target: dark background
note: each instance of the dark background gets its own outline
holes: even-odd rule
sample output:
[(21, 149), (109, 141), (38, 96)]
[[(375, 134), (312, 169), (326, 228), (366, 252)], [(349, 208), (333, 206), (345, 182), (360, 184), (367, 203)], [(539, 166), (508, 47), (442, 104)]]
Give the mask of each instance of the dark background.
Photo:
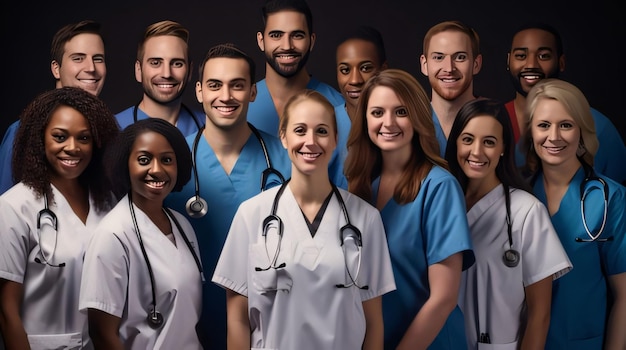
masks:
[[(317, 41), (307, 67), (314, 76), (336, 87), (335, 64), (335, 49), (342, 34), (360, 24), (377, 26), (384, 38), (390, 67), (404, 69), (416, 76), (429, 93), (430, 89), (426, 78), (419, 72), (419, 56), (422, 51), (422, 39), (429, 27), (443, 20), (460, 19), (476, 29), (480, 37), (483, 56), (483, 69), (475, 78), (475, 94), (507, 101), (513, 98), (514, 92), (505, 69), (510, 37), (517, 26), (529, 20), (547, 21), (559, 29), (563, 37), (567, 63), (562, 78), (575, 84), (585, 93), (591, 105), (608, 116), (626, 140), (626, 118), (622, 117), (625, 94), (623, 54), (626, 39), (622, 11), (618, 9), (619, 2), (604, 0), (577, 4), (572, 1), (510, 1), (506, 0), (462, 1), (443, 0), (437, 1), (309, 0), (313, 15)], [(256, 59), (258, 80), (264, 76), (264, 58), (256, 44), (256, 33), (261, 27), (260, 9), (263, 1), (230, 0), (222, 1), (199, 0), (175, 1), (154, 0), (140, 2), (115, 0), (111, 1), (65, 1), (37, 3), (29, 1), (2, 2), (1, 8), (1, 59), (3, 76), (2, 109), (0, 113), (0, 136), (17, 117), (27, 103), (39, 93), (54, 87), (54, 81), (50, 72), (50, 43), (53, 35), (64, 24), (91, 18), (102, 23), (104, 31), (108, 74), (101, 96), (115, 114), (138, 102), (142, 94), (141, 88), (134, 78), (134, 64), (137, 40), (147, 25), (165, 19), (175, 20), (186, 26), (191, 32), (190, 44), (192, 60), (199, 62), (210, 45), (226, 42), (234, 42)], [(199, 109), (192, 83), (184, 94), (185, 104)], [(191, 81), (197, 81), (196, 66)]]

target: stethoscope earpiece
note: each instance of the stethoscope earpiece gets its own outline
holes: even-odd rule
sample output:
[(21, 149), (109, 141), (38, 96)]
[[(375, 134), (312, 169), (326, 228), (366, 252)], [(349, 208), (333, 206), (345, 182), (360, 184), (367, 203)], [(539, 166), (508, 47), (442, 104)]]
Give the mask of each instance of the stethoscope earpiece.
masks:
[(198, 196), (192, 196), (186, 203), (185, 207), (188, 215), (193, 218), (200, 218), (204, 216), (208, 211), (208, 204), (202, 197)]
[(520, 259), (520, 255), (518, 251), (513, 249), (509, 249), (504, 252), (503, 256), (503, 260), (504, 264), (508, 267), (516, 267), (519, 263)]
[(163, 317), (161, 313), (160, 312), (153, 308), (149, 313), (147, 319), (148, 324), (151, 328), (156, 329), (160, 327), (163, 323)]

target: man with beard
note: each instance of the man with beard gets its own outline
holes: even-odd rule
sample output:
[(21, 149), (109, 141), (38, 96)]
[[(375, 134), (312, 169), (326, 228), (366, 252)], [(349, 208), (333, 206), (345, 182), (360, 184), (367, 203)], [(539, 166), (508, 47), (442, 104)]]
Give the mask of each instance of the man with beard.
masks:
[(259, 129), (278, 136), (278, 115), (282, 113), (285, 103), (293, 96), (305, 89), (316, 90), (321, 93), (335, 106), (344, 103), (342, 95), (333, 87), (314, 78), (308, 73), (305, 66), (315, 43), (315, 33), (313, 33), (312, 14), (308, 5), (304, 0), (268, 0), (262, 8), (264, 28), (262, 32), (257, 32), (257, 43), (260, 49), (264, 53), (266, 61), (266, 69), (265, 78), (257, 83), (257, 98), (250, 106), (248, 120)]
[[(326, 97), (333, 106), (344, 105), (344, 98), (338, 91), (329, 85), (316, 79), (309, 74), (305, 66), (315, 43), (315, 34), (313, 30), (312, 13), (306, 1), (302, 0), (268, 0), (262, 8), (263, 21), (264, 25), (263, 31), (257, 32), (257, 43), (260, 49), (264, 53), (266, 61), (265, 78), (257, 82), (257, 95), (255, 101), (250, 103), (248, 115), (248, 121), (260, 130), (278, 136), (278, 122), (284, 106), (291, 97), (306, 89), (316, 90)], [(333, 154), (329, 167), (330, 178), (338, 187), (347, 188), (347, 182), (343, 174), (343, 164), (337, 148)], [(347, 134), (350, 130), (338, 130), (340, 134)]]
[[(60, 88), (68, 86), (78, 87), (96, 96), (100, 94), (104, 85), (106, 74), (105, 50), (100, 23), (88, 20), (78, 22), (65, 25), (56, 32), (51, 42), (51, 57), (50, 66), (52, 75), (55, 80), (55, 88)], [(9, 126), (4, 135), (0, 148), (0, 195), (15, 184), (12, 177), (12, 167), (11, 162), (13, 151), (13, 143), (20, 125), (19, 120)]]
[(188, 47), (189, 31), (177, 22), (166, 20), (148, 25), (138, 46), (137, 58), (135, 64), (135, 79), (142, 84), (144, 92), (142, 100), (138, 103), (117, 114), (116, 117), (122, 129), (138, 120), (145, 119), (149, 117), (157, 117), (168, 121), (179, 129), (185, 136), (194, 133), (204, 125), (204, 118), (198, 113), (193, 111), (182, 103), (182, 95), (191, 77), (192, 70)]
[[(549, 78), (559, 78), (559, 74), (565, 70), (565, 58), (561, 36), (555, 28), (545, 23), (534, 22), (525, 24), (518, 28), (513, 36), (507, 59), (507, 68), (512, 83), (516, 90), (516, 94), (514, 99), (506, 103), (506, 107), (509, 113), (514, 131), (515, 139), (518, 144), (516, 158), (517, 165), (521, 167), (525, 164), (525, 154), (521, 150), (519, 141), (526, 128), (526, 122), (523, 118), (527, 95), (531, 88), (542, 79)], [(599, 141), (599, 148), (594, 158), (594, 167), (597, 172), (619, 182), (626, 184), (626, 162), (616, 160), (626, 160), (626, 147), (619, 133), (616, 128), (607, 117), (595, 109), (591, 108), (592, 115), (594, 119), (596, 134)]]
[(479, 36), (471, 27), (459, 21), (445, 21), (435, 25), (428, 30), (423, 41), (423, 53), (420, 57), (420, 66), (422, 74), (428, 77), (431, 88), (431, 94), (432, 118), (435, 125), (435, 133), (440, 146), (440, 153), (442, 157), (445, 155), (447, 139), (458, 111), (467, 102), (476, 98), (473, 91), (473, 77), (480, 72), (482, 65), (482, 55), (479, 50)]

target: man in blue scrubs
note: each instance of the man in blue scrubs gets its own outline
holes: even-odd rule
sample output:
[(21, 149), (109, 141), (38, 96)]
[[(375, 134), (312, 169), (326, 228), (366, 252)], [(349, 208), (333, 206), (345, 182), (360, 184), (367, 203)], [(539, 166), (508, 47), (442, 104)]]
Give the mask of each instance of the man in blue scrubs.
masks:
[[(172, 192), (164, 202), (167, 206), (187, 215), (196, 233), (205, 275), (212, 276), (226, 238), (231, 222), (240, 203), (266, 189), (280, 184), (283, 180), (275, 174), (270, 175), (262, 185), (262, 174), (269, 168), (267, 162), (286, 179), (291, 175), (291, 163), (286, 151), (277, 137), (252, 127), (247, 121), (248, 105), (256, 96), (256, 87), (254, 83), (255, 69), (254, 61), (246, 54), (231, 44), (223, 44), (210, 48), (201, 67), (199, 80), (196, 84), (196, 97), (203, 107), (206, 115), (205, 128), (186, 137), (194, 160), (194, 169), (191, 179), (180, 192)], [(205, 349), (226, 349), (226, 292), (217, 285), (208, 282), (203, 285), (203, 309), (199, 326), (199, 335)], [(196, 209), (206, 213), (188, 212), (187, 205), (188, 201), (194, 202), (200, 199), (207, 201)]]

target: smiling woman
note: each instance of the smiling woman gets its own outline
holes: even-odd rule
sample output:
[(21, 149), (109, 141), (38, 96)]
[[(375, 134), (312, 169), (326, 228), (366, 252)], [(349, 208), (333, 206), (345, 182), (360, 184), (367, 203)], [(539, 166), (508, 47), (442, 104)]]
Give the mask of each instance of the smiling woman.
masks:
[(191, 176), (191, 156), (183, 135), (176, 127), (161, 119), (149, 118), (137, 122), (124, 129), (111, 153), (109, 170), (114, 182), (115, 193), (122, 198), (98, 227), (85, 255), (85, 269), (82, 278), (79, 307), (88, 314), (90, 335), (96, 348), (109, 349), (135, 348), (202, 349), (194, 327), (199, 318), (201, 302), (201, 285), (203, 278), (195, 233), (187, 219), (181, 214), (163, 206), (164, 199), (172, 191), (179, 191)]

